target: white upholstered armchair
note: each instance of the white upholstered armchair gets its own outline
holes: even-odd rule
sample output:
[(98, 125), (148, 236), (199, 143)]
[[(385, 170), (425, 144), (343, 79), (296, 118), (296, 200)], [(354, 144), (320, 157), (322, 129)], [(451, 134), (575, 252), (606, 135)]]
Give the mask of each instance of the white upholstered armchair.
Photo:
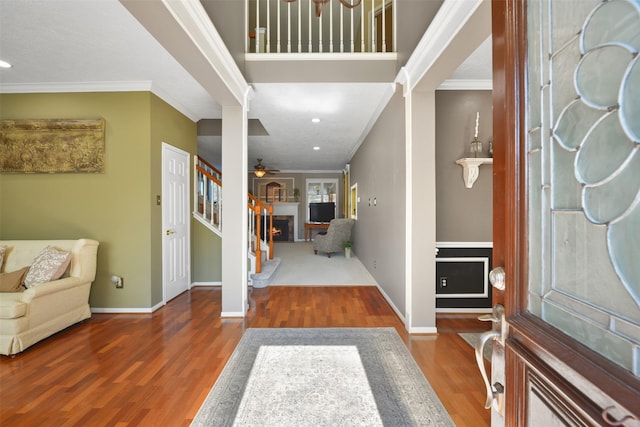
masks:
[(330, 258), (332, 253), (342, 251), (342, 243), (345, 241), (349, 241), (351, 237), (351, 230), (355, 221), (352, 219), (333, 219), (330, 223), (330, 225), (325, 235), (316, 235), (313, 245), (315, 255), (319, 251), (327, 253)]

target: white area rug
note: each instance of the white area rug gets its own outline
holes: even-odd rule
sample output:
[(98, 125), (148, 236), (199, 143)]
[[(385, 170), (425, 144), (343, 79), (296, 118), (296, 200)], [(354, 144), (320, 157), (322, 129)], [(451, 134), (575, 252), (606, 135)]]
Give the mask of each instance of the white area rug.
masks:
[(314, 426), (454, 426), (453, 422), (396, 332), (393, 328), (318, 328), (314, 329), (248, 329), (232, 355), (193, 421), (192, 426)]
[[(383, 426), (356, 346), (262, 346), (258, 353), (239, 408), (234, 424), (239, 426), (252, 424), (252, 420), (261, 420), (266, 426), (285, 425), (333, 425), (340, 424), (354, 426)], [(250, 398), (261, 395), (260, 399)]]
[(314, 255), (312, 242), (281, 243), (277, 242), (274, 247), (274, 254), (281, 259), (281, 263), (270, 280), (269, 286), (286, 285), (377, 285), (375, 280), (355, 255), (349, 259), (345, 258), (344, 253), (335, 253), (329, 258), (323, 253)]

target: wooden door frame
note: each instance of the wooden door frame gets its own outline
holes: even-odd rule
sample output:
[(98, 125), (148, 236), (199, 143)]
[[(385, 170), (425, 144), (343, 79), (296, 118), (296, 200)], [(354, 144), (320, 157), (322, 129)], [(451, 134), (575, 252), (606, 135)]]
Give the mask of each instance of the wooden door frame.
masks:
[(528, 312), (527, 197), (525, 114), (526, 110), (526, 63), (527, 3), (523, 0), (492, 0), (494, 151), (494, 197), (504, 196), (503, 209), (494, 209), (494, 241), (503, 241), (505, 245), (494, 245), (494, 265), (503, 265), (506, 272), (506, 289), (504, 293), (495, 292), (495, 302), (503, 303), (511, 334), (506, 342), (506, 425), (527, 425), (526, 402), (530, 378), (539, 375), (554, 379), (547, 398), (563, 395), (581, 409), (583, 418), (604, 421), (604, 408), (613, 405), (624, 408), (623, 411), (640, 419), (640, 408), (637, 403), (640, 392), (640, 379)]

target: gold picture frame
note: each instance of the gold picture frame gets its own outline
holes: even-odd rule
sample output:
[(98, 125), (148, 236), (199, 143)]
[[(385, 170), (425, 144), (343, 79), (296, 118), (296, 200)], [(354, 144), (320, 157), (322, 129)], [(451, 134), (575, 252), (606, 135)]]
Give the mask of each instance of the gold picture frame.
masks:
[(105, 119), (21, 119), (19, 120), (0, 120), (0, 173), (104, 173), (105, 144)]
[(253, 178), (253, 194), (260, 200), (267, 203), (276, 203), (289, 202), (289, 197), (292, 197), (294, 185), (294, 178)]

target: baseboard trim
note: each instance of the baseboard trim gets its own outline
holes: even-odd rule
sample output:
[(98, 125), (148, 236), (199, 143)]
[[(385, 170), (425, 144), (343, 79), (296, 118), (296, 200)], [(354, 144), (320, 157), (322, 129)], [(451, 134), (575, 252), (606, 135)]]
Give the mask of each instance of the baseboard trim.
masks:
[(161, 302), (150, 308), (139, 308), (135, 307), (121, 308), (113, 308), (95, 307), (91, 307), (90, 310), (92, 313), (101, 314), (149, 314), (154, 312), (164, 306), (164, 302)]
[(494, 312), (492, 308), (436, 308), (436, 313), (462, 313), (466, 314), (471, 313), (471, 314), (476, 313), (481, 314), (490, 313)]
[(221, 318), (243, 318), (245, 317), (245, 313), (239, 312), (221, 312)]
[(383, 296), (387, 302), (398, 316), (404, 324), (405, 328), (409, 334), (437, 334), (437, 327), (411, 327), (407, 324), (405, 319), (393, 302), (380, 286), (378, 283), (376, 286)]
[(414, 328), (409, 328), (408, 332), (411, 334), (437, 334), (437, 328), (435, 327), (412, 327)]
[(396, 314), (400, 319), (405, 326), (405, 328), (407, 328), (406, 321), (404, 316), (399, 310), (388, 295), (386, 293), (379, 284), (376, 284), (376, 286), (387, 302), (392, 308)]
[(222, 286), (222, 282), (193, 282), (191, 285), (191, 287), (217, 287)]
[(342, 287), (346, 286), (353, 287), (378, 286), (373, 283), (360, 283), (358, 284), (347, 284), (349, 285), (341, 284), (270, 284), (265, 287)]

